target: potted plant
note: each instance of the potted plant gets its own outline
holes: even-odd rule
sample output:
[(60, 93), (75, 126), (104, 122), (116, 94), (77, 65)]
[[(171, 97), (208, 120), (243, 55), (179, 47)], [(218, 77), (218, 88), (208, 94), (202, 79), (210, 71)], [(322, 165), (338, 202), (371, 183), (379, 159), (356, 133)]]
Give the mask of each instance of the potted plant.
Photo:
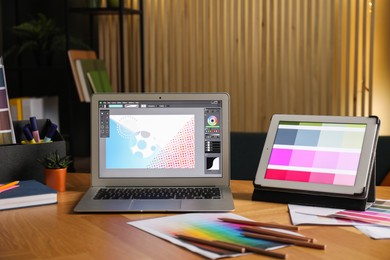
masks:
[(57, 150), (56, 151), (48, 154), (42, 158), (37, 160), (45, 167), (44, 171), (45, 177), (45, 181), (46, 185), (60, 192), (66, 191), (66, 178), (67, 170), (68, 166), (72, 163), (71, 157), (69, 155), (61, 156)]
[[(14, 53), (18, 56), (26, 52), (30, 52), (34, 55), (37, 65), (40, 66), (50, 65), (53, 53), (56, 51), (64, 51), (66, 47), (66, 38), (62, 30), (57, 25), (55, 21), (41, 13), (39, 13), (34, 17), (28, 21), (12, 27), (11, 30), (18, 42), (5, 52), (4, 56), (6, 57)], [(88, 49), (88, 47), (80, 41), (76, 41), (72, 36), (69, 40), (71, 44)]]

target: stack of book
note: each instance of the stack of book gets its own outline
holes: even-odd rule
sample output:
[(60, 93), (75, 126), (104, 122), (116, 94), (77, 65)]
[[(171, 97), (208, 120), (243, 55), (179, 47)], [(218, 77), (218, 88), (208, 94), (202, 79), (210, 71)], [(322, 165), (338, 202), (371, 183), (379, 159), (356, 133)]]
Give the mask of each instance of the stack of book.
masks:
[(13, 120), (29, 120), (30, 117), (34, 116), (38, 119), (49, 119), (53, 122), (59, 122), (58, 98), (57, 96), (45, 97), (21, 97), (13, 98), (9, 99), (11, 113)]
[(91, 50), (69, 50), (68, 55), (78, 94), (81, 102), (91, 102), (91, 95), (94, 93), (113, 92), (108, 73), (103, 60), (97, 58), (95, 51)]
[(35, 180), (27, 180), (23, 181), (15, 181), (10, 183), (4, 184), (0, 184), (0, 210), (20, 208), (57, 203), (57, 191)]

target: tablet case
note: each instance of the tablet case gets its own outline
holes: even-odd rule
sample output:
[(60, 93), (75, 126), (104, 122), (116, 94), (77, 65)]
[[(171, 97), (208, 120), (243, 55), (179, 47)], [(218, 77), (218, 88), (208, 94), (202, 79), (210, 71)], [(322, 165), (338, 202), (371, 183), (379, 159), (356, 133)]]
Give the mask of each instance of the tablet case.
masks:
[(357, 210), (364, 211), (371, 203), (375, 202), (375, 195), (376, 173), (375, 158), (370, 172), (368, 178), (369, 178), (368, 185), (361, 194), (350, 195), (325, 193), (296, 190), (279, 189), (275, 188), (262, 187), (256, 184), (252, 196), (252, 200), (257, 201), (263, 201), (281, 203), (296, 204), (310, 206), (314, 206), (335, 208)]

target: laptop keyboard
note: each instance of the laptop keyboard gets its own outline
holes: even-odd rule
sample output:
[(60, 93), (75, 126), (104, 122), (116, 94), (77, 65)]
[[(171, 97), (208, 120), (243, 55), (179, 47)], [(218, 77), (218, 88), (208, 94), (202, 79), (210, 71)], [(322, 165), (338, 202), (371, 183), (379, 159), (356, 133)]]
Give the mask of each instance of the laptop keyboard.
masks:
[(146, 188), (101, 188), (97, 193), (94, 198), (96, 200), (135, 199), (221, 199), (220, 189), (215, 187), (152, 187)]

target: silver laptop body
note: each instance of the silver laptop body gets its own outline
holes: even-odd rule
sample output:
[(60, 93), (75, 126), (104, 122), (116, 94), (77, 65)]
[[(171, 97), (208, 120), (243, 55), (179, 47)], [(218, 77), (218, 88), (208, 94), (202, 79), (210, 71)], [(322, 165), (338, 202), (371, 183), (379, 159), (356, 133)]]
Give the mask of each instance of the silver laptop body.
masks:
[[(91, 186), (73, 210), (77, 212), (203, 212), (230, 211), (234, 209), (233, 199), (230, 188), (230, 112), (229, 95), (224, 93), (121, 93), (119, 94), (96, 94), (92, 96), (91, 107)], [(113, 199), (98, 195), (98, 191), (105, 192), (140, 189), (145, 190), (159, 187), (177, 189), (182, 187), (191, 188), (219, 188), (220, 195), (205, 199), (197, 197), (181, 197), (177, 195), (173, 198), (150, 198), (143, 196), (117, 197)]]

